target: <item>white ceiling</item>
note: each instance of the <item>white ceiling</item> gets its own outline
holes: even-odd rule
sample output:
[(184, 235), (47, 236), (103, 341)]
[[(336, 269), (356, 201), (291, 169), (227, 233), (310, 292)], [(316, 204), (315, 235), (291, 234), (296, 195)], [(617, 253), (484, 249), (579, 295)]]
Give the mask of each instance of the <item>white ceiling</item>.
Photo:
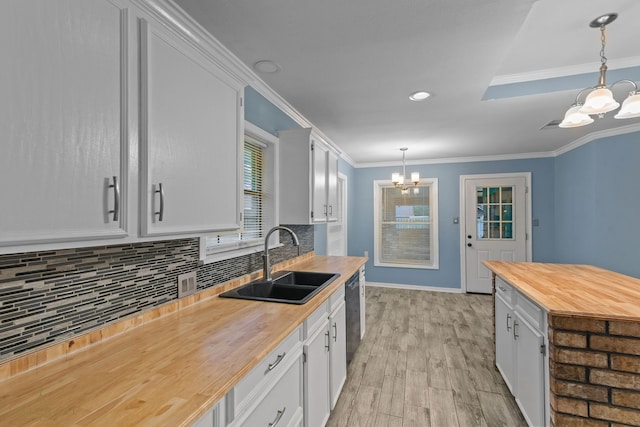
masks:
[[(600, 32), (587, 24), (602, 13), (618, 12), (619, 18), (607, 28), (607, 53), (609, 69), (632, 67), (613, 77), (640, 81), (640, 3), (636, 0), (208, 0), (174, 0), (248, 66), (265, 59), (276, 61), (282, 68), (277, 74), (259, 74), (260, 78), (318, 128), (358, 165), (394, 162), (401, 158), (400, 147), (408, 147), (408, 163), (444, 159), (554, 152), (589, 134), (640, 130), (640, 119), (614, 120), (611, 113), (590, 126), (574, 129), (540, 129), (550, 121), (561, 118), (581, 87), (596, 85), (599, 64)], [(420, 88), (434, 93), (427, 102), (411, 102), (407, 96)], [(621, 85), (613, 94), (622, 99), (630, 86)], [(571, 77), (585, 72), (593, 75)]]

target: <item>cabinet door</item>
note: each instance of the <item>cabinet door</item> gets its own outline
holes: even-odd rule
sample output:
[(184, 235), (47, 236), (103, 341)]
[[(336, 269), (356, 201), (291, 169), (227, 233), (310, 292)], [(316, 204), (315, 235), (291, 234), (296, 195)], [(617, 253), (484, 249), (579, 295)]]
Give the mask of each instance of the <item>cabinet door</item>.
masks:
[(312, 161), (313, 165), (312, 170), (312, 186), (313, 192), (312, 196), (313, 212), (313, 222), (326, 222), (328, 213), (327, 196), (327, 162), (328, 150), (322, 145), (314, 141), (312, 156)]
[(513, 330), (514, 318), (512, 307), (504, 301), (500, 295), (496, 293), (495, 300), (495, 330), (496, 352), (496, 365), (503, 377), (510, 391), (515, 394), (516, 377), (515, 376), (515, 346)]
[(141, 200), (143, 207), (141, 211), (142, 233), (148, 235), (181, 234), (238, 229), (240, 222), (240, 182), (242, 149), (241, 140), (241, 86), (191, 45), (153, 21), (140, 20), (141, 84)]
[[(2, 132), (2, 153), (0, 157), (0, 193), (2, 197), (2, 219), (0, 223), (0, 246), (31, 243), (126, 237), (125, 197), (127, 189), (127, 76), (127, 7), (117, 0), (32, 0), (26, 1), (12, 0), (4, 3), (0, 19), (0, 44), (5, 60), (0, 70), (0, 128)], [(116, 187), (110, 187), (115, 177)]]
[(339, 213), (337, 209), (340, 209), (338, 201), (337, 185), (338, 177), (338, 157), (333, 152), (329, 151), (327, 153), (327, 180), (326, 178), (327, 186), (327, 221), (337, 221)]
[(335, 407), (346, 378), (347, 369), (346, 354), (346, 307), (343, 300), (340, 304), (329, 317), (330, 337), (330, 396), (331, 410)]
[(534, 426), (545, 425), (544, 418), (544, 389), (545, 385), (544, 374), (544, 354), (543, 350), (544, 338), (540, 332), (535, 329), (516, 312), (513, 328), (514, 327), (517, 357), (516, 362), (516, 370), (518, 377), (515, 396), (522, 412), (529, 425)]
[(320, 427), (325, 425), (328, 419), (330, 413), (329, 370), (329, 345), (330, 334), (328, 328), (328, 323), (326, 317), (322, 327), (317, 329), (315, 333), (310, 336), (304, 346), (305, 361), (304, 368), (304, 413), (305, 427)]

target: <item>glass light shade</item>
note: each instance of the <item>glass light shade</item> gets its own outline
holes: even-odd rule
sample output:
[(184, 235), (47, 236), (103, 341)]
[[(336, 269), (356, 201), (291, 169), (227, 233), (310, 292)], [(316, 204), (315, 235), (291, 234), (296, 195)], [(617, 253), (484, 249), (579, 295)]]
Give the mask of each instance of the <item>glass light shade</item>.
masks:
[(403, 175), (399, 175), (398, 178), (398, 185), (403, 185), (404, 183), (404, 177)]
[(420, 188), (418, 187), (414, 187), (413, 190), (413, 194), (416, 195), (420, 193)]
[(620, 110), (613, 118), (620, 119), (624, 119), (631, 118), (640, 117), (640, 93), (632, 92), (624, 101)]
[(587, 114), (581, 112), (581, 105), (576, 105), (569, 108), (565, 114), (563, 121), (558, 125), (561, 128), (570, 128), (583, 126), (588, 124), (593, 123), (594, 119)]
[(393, 173), (392, 174), (392, 183), (396, 184), (399, 183), (400, 175), (399, 173), (395, 172)]
[(602, 114), (617, 109), (620, 105), (613, 97), (611, 90), (605, 87), (599, 87), (590, 92), (587, 96), (584, 103), (580, 109), (580, 113), (591, 114)]
[(409, 189), (407, 188), (402, 188), (401, 193), (403, 195), (407, 195), (409, 193)]
[(412, 172), (411, 175), (411, 182), (415, 184), (417, 184), (418, 183), (420, 178), (419, 177), (419, 173), (417, 172)]

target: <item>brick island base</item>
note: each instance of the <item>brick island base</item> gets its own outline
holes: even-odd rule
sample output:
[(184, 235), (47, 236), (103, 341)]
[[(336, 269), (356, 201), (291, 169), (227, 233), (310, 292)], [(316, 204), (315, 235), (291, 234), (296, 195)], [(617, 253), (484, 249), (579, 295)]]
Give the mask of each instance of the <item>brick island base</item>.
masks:
[(640, 322), (609, 320), (598, 320), (576, 317), (567, 317), (550, 314), (548, 318), (550, 350), (549, 354), (551, 425), (557, 427), (607, 427), (640, 426)]

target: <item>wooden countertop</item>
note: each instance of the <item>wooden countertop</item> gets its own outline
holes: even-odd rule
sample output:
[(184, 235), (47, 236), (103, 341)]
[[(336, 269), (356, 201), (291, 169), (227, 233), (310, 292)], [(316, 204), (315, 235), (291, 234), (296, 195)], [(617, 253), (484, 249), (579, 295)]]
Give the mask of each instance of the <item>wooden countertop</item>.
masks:
[(366, 259), (359, 257), (332, 257), (316, 256), (286, 268), (292, 270), (340, 273), (339, 277), (305, 305), (285, 304), (213, 297), (173, 314), (141, 326), (126, 333), (35, 369), (0, 382), (0, 419), (2, 425), (11, 426), (41, 425), (54, 426), (88, 425), (97, 426), (132, 425), (163, 425), (168, 426), (189, 425), (206, 412), (353, 274), (363, 265)]
[(595, 318), (640, 321), (640, 279), (635, 278), (589, 265), (557, 264), (495, 261), (484, 261), (485, 265), (498, 276), (553, 314)]

